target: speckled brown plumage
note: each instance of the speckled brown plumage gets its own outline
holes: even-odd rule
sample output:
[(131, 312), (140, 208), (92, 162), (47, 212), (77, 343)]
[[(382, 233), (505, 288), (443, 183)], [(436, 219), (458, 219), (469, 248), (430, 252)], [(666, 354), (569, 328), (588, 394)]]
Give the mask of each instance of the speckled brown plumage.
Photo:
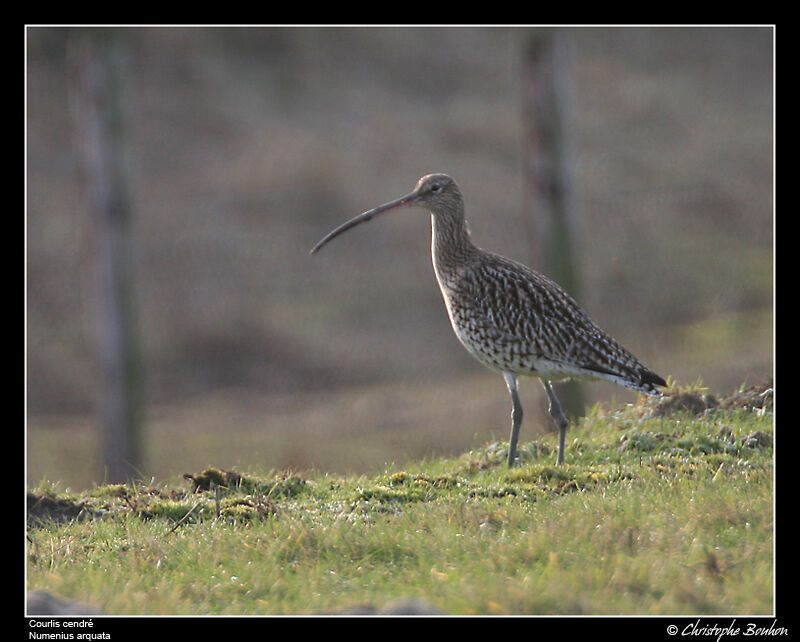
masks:
[(631, 353), (598, 327), (567, 293), (551, 280), (520, 264), (494, 254), (482, 253), (480, 259), (464, 265), (453, 278), (439, 280), (454, 331), (467, 350), (481, 362), (494, 369), (553, 380), (571, 378), (602, 378), (647, 393), (658, 392), (654, 384), (664, 385), (663, 380), (640, 363)]
[(462, 195), (454, 180), (445, 174), (431, 174), (421, 178), (412, 193), (353, 218), (329, 234), (312, 249), (312, 254), (337, 235), (384, 212), (401, 207), (418, 206), (430, 210), (432, 223), (432, 258), (434, 269), (454, 332), (466, 349), (483, 364), (504, 374), (513, 401), (512, 426), (508, 463), (513, 464), (522, 412), (517, 390), (517, 374), (537, 377), (542, 380), (550, 400), (550, 409), (560, 433), (559, 464), (564, 462), (564, 439), (567, 421), (549, 382), (571, 378), (607, 380), (648, 394), (656, 394), (665, 381), (637, 360), (635, 356), (597, 326), (567, 293), (552, 280), (519, 263), (481, 249), (472, 243), (466, 225)]

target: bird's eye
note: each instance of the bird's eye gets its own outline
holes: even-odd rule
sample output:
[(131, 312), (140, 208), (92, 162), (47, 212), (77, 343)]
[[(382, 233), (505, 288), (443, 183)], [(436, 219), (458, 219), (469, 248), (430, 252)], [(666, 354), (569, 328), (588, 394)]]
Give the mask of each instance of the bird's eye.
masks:
[(437, 192), (440, 191), (441, 187), (439, 183), (434, 183), (430, 186), (430, 190), (433, 192)]

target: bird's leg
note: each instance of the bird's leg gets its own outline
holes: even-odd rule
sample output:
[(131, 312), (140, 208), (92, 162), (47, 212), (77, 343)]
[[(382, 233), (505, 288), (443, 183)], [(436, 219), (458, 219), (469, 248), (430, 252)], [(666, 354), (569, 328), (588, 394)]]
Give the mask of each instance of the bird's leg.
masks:
[(516, 455), (516, 451), (520, 428), (523, 415), (523, 410), (520, 401), (517, 386), (517, 377), (512, 373), (508, 372), (504, 372), (504, 377), (512, 399), (512, 426), (510, 438), (508, 458), (508, 466), (512, 468)]
[(553, 391), (551, 382), (546, 380), (542, 380), (543, 385), (548, 395), (549, 401), (549, 411), (554, 420), (559, 431), (559, 447), (557, 459), (557, 465), (564, 464), (565, 437), (567, 428), (569, 424), (568, 420), (564, 414), (560, 403), (554, 391)]

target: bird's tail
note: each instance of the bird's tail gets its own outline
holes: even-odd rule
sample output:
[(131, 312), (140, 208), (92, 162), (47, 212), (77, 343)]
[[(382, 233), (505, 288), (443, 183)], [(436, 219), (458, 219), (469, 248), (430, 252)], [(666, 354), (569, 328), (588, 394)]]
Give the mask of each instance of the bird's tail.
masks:
[(643, 369), (638, 372), (638, 378), (632, 379), (629, 384), (625, 384), (629, 387), (650, 395), (662, 394), (659, 387), (667, 387), (667, 382), (661, 376), (647, 369)]
[(607, 380), (624, 387), (650, 395), (654, 395), (661, 394), (659, 387), (666, 387), (667, 383), (662, 377), (655, 373), (640, 365), (637, 369), (630, 368), (621, 372), (595, 366), (591, 368), (592, 374), (594, 378)]

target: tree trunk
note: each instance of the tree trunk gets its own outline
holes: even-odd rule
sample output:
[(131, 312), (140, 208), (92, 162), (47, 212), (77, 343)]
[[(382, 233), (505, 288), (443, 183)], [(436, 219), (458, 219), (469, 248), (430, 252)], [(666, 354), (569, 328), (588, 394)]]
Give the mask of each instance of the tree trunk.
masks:
[(81, 179), (87, 210), (91, 219), (94, 281), (97, 322), (97, 353), (101, 377), (98, 399), (106, 482), (127, 482), (134, 473), (141, 473), (142, 460), (141, 427), (141, 373), (133, 282), (132, 211), (128, 186), (124, 142), (124, 121), (121, 80), (122, 47), (115, 29), (79, 29), (71, 34), (70, 51), (72, 67), (71, 85), (80, 161)]
[[(573, 247), (576, 210), (573, 184), (574, 162), (572, 155), (572, 37), (565, 29), (531, 29), (524, 44), (523, 59), (523, 81), (524, 168), (526, 185), (529, 236), (533, 258), (532, 264), (562, 286), (569, 293), (577, 299), (580, 288)], [(584, 413), (583, 393), (579, 382), (556, 385), (558, 395), (566, 412), (574, 417)]]

